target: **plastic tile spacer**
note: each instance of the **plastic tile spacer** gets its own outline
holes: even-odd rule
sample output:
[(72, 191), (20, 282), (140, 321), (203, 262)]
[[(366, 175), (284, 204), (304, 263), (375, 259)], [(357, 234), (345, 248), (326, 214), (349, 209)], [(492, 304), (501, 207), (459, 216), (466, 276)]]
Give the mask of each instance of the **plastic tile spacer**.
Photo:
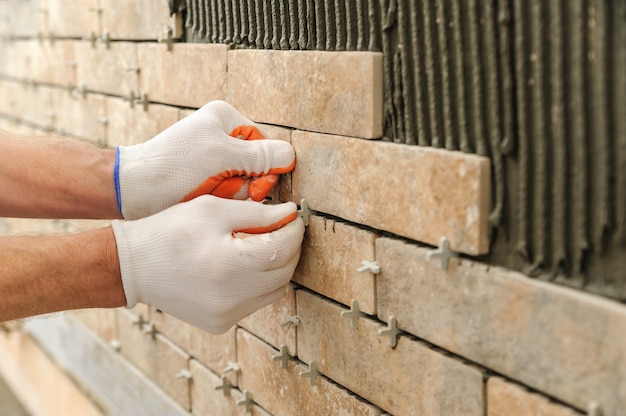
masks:
[(435, 259), (440, 259), (440, 268), (443, 270), (448, 270), (449, 260), (453, 258), (459, 257), (458, 253), (450, 250), (450, 246), (449, 242), (445, 236), (440, 239), (440, 243), (438, 249), (436, 250), (429, 251), (426, 256), (428, 260)]
[(363, 260), (360, 267), (356, 271), (360, 274), (367, 272), (370, 272), (374, 274), (377, 274), (381, 272), (381, 268), (377, 262), (373, 261)]
[(245, 410), (246, 414), (251, 412), (251, 407), (253, 403), (252, 397), (251, 393), (247, 390), (244, 390), (243, 395), (244, 393), (244, 399), (237, 401), (236, 405), (241, 406), (243, 406)]
[(179, 373), (177, 373), (175, 377), (178, 379), (183, 379), (190, 380), (192, 377), (192, 375), (190, 371), (186, 369), (182, 369)]
[(308, 202), (306, 199), (302, 199), (300, 205), (301, 208), (297, 211), (297, 216), (303, 218), (304, 224), (305, 226), (309, 226), (310, 222), (309, 216), (313, 214), (311, 210), (310, 210), (308, 206)]
[(280, 326), (284, 326), (291, 325), (298, 326), (300, 322), (299, 318), (295, 315), (288, 315), (280, 322)]
[(222, 376), (221, 378), (222, 384), (215, 387), (214, 389), (217, 390), (222, 390), (225, 397), (229, 397), (230, 396), (230, 392), (234, 387), (229, 382), (227, 377), (226, 376)]
[(379, 329), (378, 332), (379, 336), (385, 336), (389, 338), (388, 340), (390, 348), (395, 348), (397, 344), (397, 337), (400, 332), (397, 328), (396, 318), (390, 315), (389, 320), (386, 328)]
[(227, 366), (223, 371), (224, 374), (231, 372), (237, 373), (241, 371), (241, 366), (236, 362), (229, 362)]
[(310, 384), (311, 386), (315, 386), (315, 383), (316, 379), (320, 374), (317, 370), (317, 366), (316, 361), (311, 361), (309, 365), (309, 367), (308, 371), (302, 372), (300, 374), (300, 378), (309, 378)]
[(351, 321), (352, 328), (356, 329), (358, 326), (358, 321), (360, 317), (365, 316), (365, 314), (360, 311), (358, 301), (353, 299), (351, 302), (351, 309), (348, 311), (342, 311), (340, 314), (341, 318), (348, 319)]
[(293, 357), (288, 354), (287, 350), (287, 346), (283, 344), (280, 348), (280, 354), (271, 356), (273, 362), (274, 361), (279, 361), (280, 363), (280, 367), (284, 369), (285, 369), (287, 365), (287, 362), (293, 359)]

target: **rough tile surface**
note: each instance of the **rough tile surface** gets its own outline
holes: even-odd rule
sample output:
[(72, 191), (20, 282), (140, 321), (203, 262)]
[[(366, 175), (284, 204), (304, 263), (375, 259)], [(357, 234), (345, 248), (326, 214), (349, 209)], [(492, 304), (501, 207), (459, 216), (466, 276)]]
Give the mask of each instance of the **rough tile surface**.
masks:
[(369, 314), (376, 314), (375, 295), (375, 285), (374, 274), (368, 271), (361, 274), (357, 272), (363, 261), (375, 261), (374, 242), (376, 237), (374, 233), (343, 223), (317, 216), (310, 216), (310, 224), (307, 228), (300, 261), (293, 278), (295, 282), (344, 304), (350, 306), (353, 299), (358, 301), (360, 310)]
[(82, 138), (96, 143), (100, 145), (105, 145), (108, 121), (106, 110), (106, 100), (102, 95), (88, 94), (84, 96), (61, 89), (58, 89), (54, 91), (55, 97), (54, 99), (58, 108), (62, 108), (65, 110), (56, 112), (55, 123), (55, 132), (58, 134), (69, 135)]
[(233, 372), (224, 373), (229, 364), (237, 361), (235, 338), (235, 329), (233, 328), (221, 335), (213, 335), (205, 332), (195, 327), (159, 311), (153, 308), (151, 322), (155, 325), (156, 329), (214, 372), (221, 375), (227, 375), (231, 384), (237, 385), (237, 374)]
[(167, 1), (135, 0), (125, 2), (124, 7), (120, 7), (118, 0), (99, 0), (101, 11), (103, 32), (108, 31), (113, 39), (133, 40), (158, 39), (163, 37), (168, 26), (174, 30), (174, 23), (170, 16)]
[(314, 131), (366, 138), (382, 137), (382, 54), (366, 52), (340, 52), (248, 50), (229, 51), (228, 92), (229, 100), (247, 116), (255, 121), (276, 124)]
[(138, 81), (137, 44), (130, 42), (110, 42), (109, 47), (102, 43), (97, 43), (93, 47), (90, 41), (75, 42), (74, 58), (76, 63), (77, 78), (76, 82), (78, 86), (84, 86), (87, 90), (102, 93), (111, 94), (123, 97), (129, 97), (133, 93), (138, 97)]
[(240, 321), (239, 325), (255, 334), (266, 342), (277, 348), (283, 345), (287, 346), (290, 355), (297, 355), (296, 342), (296, 331), (297, 327), (287, 319), (297, 315), (296, 308), (295, 293), (294, 288), (290, 286), (285, 289), (285, 293), (283, 297), (274, 303), (267, 306)]
[(140, 87), (142, 94), (147, 94), (150, 101), (163, 102), (170, 104), (192, 107), (200, 107), (210, 101), (225, 99), (225, 89), (227, 68), (228, 46), (219, 44), (175, 44), (170, 52), (164, 45), (152, 43), (139, 43)]
[(328, 415), (379, 416), (381, 411), (371, 404), (365, 403), (346, 390), (322, 377), (317, 378), (313, 387), (308, 380), (300, 377), (300, 373), (309, 370), (302, 362), (288, 362), (286, 368), (281, 368), (279, 362), (272, 360), (272, 356), (279, 355), (279, 352), (247, 331), (239, 330), (237, 335), (240, 361), (242, 368), (240, 380), (240, 388), (251, 391), (256, 402), (257, 402), (275, 416), (289, 416), (298, 414), (307, 415)]
[(153, 137), (173, 124), (178, 120), (178, 113), (176, 108), (157, 104), (150, 104), (146, 112), (140, 105), (136, 105), (133, 109), (128, 102), (116, 97), (106, 97), (106, 103), (107, 125), (107, 144), (112, 147), (122, 145), (131, 145), (145, 142)]
[(487, 416), (524, 416), (528, 415), (543, 416), (572, 416), (583, 415), (574, 410), (552, 402), (547, 398), (538, 394), (532, 393), (523, 387), (509, 382), (499, 377), (490, 377), (487, 383), (487, 391), (488, 409)]
[(585, 408), (591, 400), (600, 403), (607, 414), (619, 414), (618, 409), (626, 408), (626, 361), (622, 358), (626, 347), (626, 307), (611, 301), (527, 277), (517, 273), (465, 260), (452, 259), (447, 271), (440, 270), (437, 262), (425, 260), (428, 250), (396, 240), (381, 238), (376, 241), (377, 258), (383, 270), (377, 279), (378, 316), (385, 321), (391, 314), (397, 318), (399, 327), (421, 338), (578, 407)]
[(46, 23), (47, 35), (59, 37), (83, 37), (89, 35), (91, 31), (99, 32), (98, 0), (77, 1), (73, 0), (45, 0), (46, 5), (41, 13), (44, 13), (44, 18)]
[(262, 408), (255, 404), (251, 405), (249, 413), (246, 413), (242, 405), (236, 404), (244, 399), (243, 393), (239, 390), (235, 388), (230, 390), (229, 394), (225, 396), (222, 390), (216, 390), (215, 387), (222, 386), (222, 382), (220, 378), (196, 360), (191, 360), (190, 365), (193, 380), (191, 393), (192, 401), (192, 414), (198, 416), (210, 415), (231, 416), (238, 416), (244, 414), (255, 416), (272, 416)]
[(363, 140), (298, 131), (292, 133), (292, 144), (296, 150), (297, 164), (292, 174), (293, 201), (307, 200), (311, 209), (437, 246), (441, 237), (447, 237), (453, 250), (473, 255), (486, 253), (488, 249), (488, 223), (490, 192), (490, 161), (484, 157), (439, 149)]
[(297, 292), (298, 313), (301, 321), (298, 331), (298, 349), (300, 359), (305, 362), (316, 360), (320, 372), (392, 414), (465, 415), (483, 415), (484, 407), (482, 373), (477, 369), (464, 364), (406, 336), (399, 336), (394, 350), (388, 345), (388, 337), (380, 337), (377, 331), (385, 327), (368, 318), (360, 318), (357, 329), (352, 328), (350, 322), (340, 317), (340, 313), (346, 309), (302, 290)]

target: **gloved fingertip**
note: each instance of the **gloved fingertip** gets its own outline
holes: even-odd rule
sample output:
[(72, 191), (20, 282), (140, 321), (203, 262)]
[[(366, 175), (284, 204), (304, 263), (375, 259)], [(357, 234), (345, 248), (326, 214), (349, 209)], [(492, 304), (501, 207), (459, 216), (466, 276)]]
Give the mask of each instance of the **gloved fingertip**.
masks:
[(251, 179), (248, 186), (248, 194), (251, 199), (258, 202), (264, 200), (271, 191), (275, 185), (278, 181), (279, 177), (278, 175), (267, 175)]
[(283, 227), (293, 221), (297, 218), (297, 212), (294, 212), (276, 222), (272, 224), (264, 226), (252, 227), (247, 228), (233, 231), (234, 233), (257, 234), (263, 234), (272, 232), (277, 230)]

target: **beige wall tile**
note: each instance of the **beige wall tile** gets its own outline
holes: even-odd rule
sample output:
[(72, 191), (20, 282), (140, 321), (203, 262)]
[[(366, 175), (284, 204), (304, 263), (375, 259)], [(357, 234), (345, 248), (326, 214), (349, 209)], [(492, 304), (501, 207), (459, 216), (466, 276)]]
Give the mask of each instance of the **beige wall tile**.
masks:
[(490, 194), (490, 161), (484, 157), (439, 149), (362, 140), (344, 137), (294, 131), (292, 135), (292, 144), (296, 150), (297, 164), (292, 176), (292, 189), (294, 201), (307, 199), (311, 209), (316, 210), (433, 245), (438, 245), (441, 237), (447, 237), (453, 250), (473, 255), (486, 253), (488, 249), (488, 221)]
[(271, 415), (255, 404), (252, 405), (249, 413), (245, 413), (245, 409), (236, 403), (244, 399), (242, 392), (236, 389), (230, 389), (230, 396), (224, 396), (223, 390), (216, 390), (215, 387), (222, 385), (222, 381), (217, 375), (197, 361), (192, 359), (190, 362), (190, 367), (192, 375), (191, 399), (192, 407), (192, 412), (194, 416), (211, 416), (215, 415), (226, 416), (238, 416), (244, 414), (248, 414), (254, 416), (269, 416)]
[(106, 116), (106, 100), (104, 96), (97, 94), (86, 94), (83, 98), (82, 94), (70, 93), (66, 90), (58, 89), (54, 91), (55, 97), (55, 131), (59, 134), (70, 135), (86, 139), (100, 145), (105, 145), (108, 120)]
[(188, 370), (188, 361), (190, 356), (178, 346), (161, 334), (154, 334), (146, 333), (149, 324), (141, 326), (136, 324), (136, 315), (126, 310), (118, 309), (118, 329), (121, 354), (128, 359), (150, 378), (182, 406), (186, 409), (190, 409), (189, 396), (189, 379), (175, 377), (183, 370)]
[(525, 416), (529, 415), (538, 416), (573, 416), (582, 414), (571, 409), (552, 402), (547, 398), (538, 394), (532, 393), (520, 386), (506, 381), (498, 377), (490, 377), (487, 383), (488, 416)]
[(382, 136), (382, 54), (366, 52), (341, 52), (248, 50), (229, 51), (228, 96), (233, 105), (254, 121), (289, 126), (305, 130), (367, 138), (374, 138)]
[[(197, 360), (217, 374), (223, 375), (226, 368), (237, 360), (235, 337), (235, 327), (222, 335), (212, 335), (198, 328), (172, 317), (153, 308), (152, 317), (151, 321), (155, 326), (158, 331), (167, 337)], [(226, 374), (229, 379), (231, 384), (237, 385), (237, 374), (233, 371)]]
[(92, 31), (99, 34), (99, 22), (97, 10), (98, 0), (77, 1), (73, 0), (46, 0), (47, 5), (45, 9), (45, 20), (47, 23), (47, 34), (59, 37), (81, 37), (86, 36)]
[(393, 414), (410, 414), (447, 415), (452, 414), (483, 415), (484, 409), (482, 372), (431, 348), (425, 344), (405, 336), (399, 336), (394, 350), (388, 344), (388, 338), (379, 336), (377, 331), (385, 327), (370, 319), (360, 318), (357, 329), (353, 329), (350, 322), (340, 317), (340, 313), (346, 309), (301, 289), (297, 294), (298, 314), (301, 321), (298, 330), (298, 349), (300, 359), (305, 362), (316, 360), (319, 371), (350, 390)]
[(100, 0), (103, 30), (109, 32), (113, 39), (137, 39), (141, 40), (150, 39), (158, 39), (162, 37), (167, 26), (173, 27), (173, 21), (169, 14), (169, 8), (166, 0), (128, 0), (124, 2), (124, 7), (120, 7), (118, 0)]
[(151, 101), (191, 107), (200, 107), (210, 101), (225, 98), (225, 89), (228, 53), (227, 45), (213, 44), (175, 44), (170, 52), (164, 45), (153, 43), (139, 43), (140, 89), (142, 94), (146, 93)]
[(129, 98), (132, 91), (137, 97), (139, 93), (138, 80), (137, 44), (129, 42), (110, 42), (108, 49), (104, 43), (96, 43), (94, 47), (90, 41), (75, 42), (74, 58), (76, 62), (77, 77), (76, 81), (77, 85), (83, 85), (90, 91), (111, 94)]
[(281, 368), (278, 362), (272, 360), (272, 356), (279, 355), (279, 352), (247, 331), (239, 330), (237, 335), (239, 360), (242, 366), (242, 370), (240, 378), (240, 388), (250, 391), (253, 395), (254, 400), (275, 416), (303, 414), (310, 415), (368, 415), (375, 416), (380, 415), (380, 410), (371, 404), (365, 403), (346, 390), (322, 377), (318, 377), (313, 387), (307, 379), (300, 378), (300, 373), (307, 371), (308, 367), (299, 362), (288, 362), (285, 369)]
[(283, 297), (277, 301), (257, 311), (239, 322), (239, 325), (252, 332), (257, 336), (277, 348), (282, 345), (286, 345), (288, 350), (291, 355), (297, 355), (296, 338), (296, 326), (292, 324), (282, 324), (291, 316), (296, 316), (296, 309), (295, 292), (292, 286), (288, 286)]
[(0, 20), (0, 34), (8, 36), (37, 36), (38, 32), (44, 29), (44, 23), (42, 18), (43, 14), (39, 12), (40, 8), (40, 3), (44, 4), (44, 0), (36, 1), (11, 0), (0, 2), (0, 15), (3, 17)]
[(120, 98), (112, 97), (106, 97), (107, 131), (107, 145), (111, 147), (142, 143), (150, 139), (173, 124), (178, 120), (178, 110), (174, 107), (167, 106), (156, 104), (149, 105), (147, 111), (144, 111), (143, 107), (137, 104), (133, 109), (128, 102)]
[(626, 408), (626, 361), (622, 358), (626, 347), (626, 307), (608, 300), (534, 279), (500, 268), (453, 258), (447, 271), (441, 270), (436, 262), (426, 260), (427, 249), (386, 238), (376, 240), (377, 258), (382, 270), (377, 281), (379, 317), (386, 320), (389, 315), (396, 316), (400, 327), (421, 338), (578, 407), (585, 408), (588, 402), (595, 401), (601, 404), (607, 414), (618, 414), (617, 409)]
[(357, 271), (363, 260), (374, 261), (374, 243), (376, 235), (371, 232), (357, 228), (347, 224), (316, 216), (310, 216), (310, 226), (307, 227), (300, 261), (292, 280), (300, 284), (346, 305), (350, 305), (353, 299), (358, 300), (360, 310), (369, 314), (376, 314), (374, 275), (368, 271), (360, 275)]
[(116, 328), (116, 314), (115, 309), (86, 309), (82, 310), (77, 310), (72, 312), (72, 315), (92, 331), (96, 333), (104, 342), (110, 342), (117, 339)]

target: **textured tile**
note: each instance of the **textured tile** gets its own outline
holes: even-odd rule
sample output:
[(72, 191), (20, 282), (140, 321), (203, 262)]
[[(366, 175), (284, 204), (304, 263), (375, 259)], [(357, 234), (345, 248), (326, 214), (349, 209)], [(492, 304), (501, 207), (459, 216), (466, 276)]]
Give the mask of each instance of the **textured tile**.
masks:
[(141, 43), (138, 47), (139, 65), (141, 69), (140, 77), (140, 85), (141, 93), (148, 95), (149, 100), (168, 104), (192, 107), (200, 107), (212, 100), (225, 99), (225, 89), (228, 53), (227, 45), (215, 44), (175, 44), (170, 52), (164, 45), (152, 43)]
[(116, 339), (116, 314), (115, 309), (85, 309), (83, 310), (77, 310), (72, 312), (73, 317), (75, 318), (100, 337), (105, 342), (109, 342)]
[(296, 316), (295, 290), (290, 286), (285, 290), (284, 296), (277, 301), (257, 311), (239, 322), (239, 325), (251, 332), (276, 348), (280, 348), (281, 345), (286, 345), (290, 355), (297, 355), (296, 342), (296, 326), (288, 322), (286, 318)]
[(161, 334), (153, 334), (147, 333), (148, 325), (136, 325), (136, 315), (123, 309), (118, 309), (118, 329), (121, 354), (128, 359), (166, 392), (185, 409), (189, 409), (189, 379), (176, 377), (181, 370), (188, 370), (189, 355), (178, 346)]
[(99, 34), (99, 21), (97, 8), (98, 4), (98, 0), (77, 1), (73, 0), (46, 0), (47, 5), (45, 9), (45, 20), (47, 23), (47, 34), (59, 37), (82, 37), (86, 36), (92, 31)]
[(248, 50), (229, 51), (228, 96), (233, 105), (254, 121), (289, 126), (305, 130), (367, 138), (382, 137), (382, 54), (366, 52), (340, 52)]
[(271, 415), (254, 403), (250, 408), (250, 412), (246, 413), (241, 405), (236, 404), (244, 399), (242, 392), (236, 389), (231, 389), (229, 395), (225, 396), (222, 390), (216, 390), (215, 388), (222, 385), (221, 379), (215, 374), (196, 360), (190, 360), (190, 369), (192, 376), (191, 398), (192, 406), (192, 414), (195, 416), (210, 416), (214, 415), (225, 416), (238, 416), (242, 414), (249, 414), (253, 416), (269, 416)]
[(406, 336), (399, 336), (394, 350), (388, 344), (388, 338), (379, 336), (377, 331), (385, 327), (370, 319), (360, 318), (356, 329), (352, 328), (351, 323), (339, 316), (346, 309), (300, 289), (297, 293), (298, 314), (301, 320), (298, 330), (298, 349), (300, 359), (305, 362), (316, 361), (318, 370), (343, 386), (392, 414), (483, 415), (484, 407), (482, 372)]
[(153, 137), (173, 124), (178, 120), (178, 110), (174, 107), (167, 106), (156, 104), (149, 105), (146, 112), (139, 104), (132, 108), (127, 101), (113, 97), (106, 97), (106, 103), (107, 125), (107, 144), (112, 147), (122, 145), (131, 145), (145, 142)]
[(117, 0), (99, 0), (101, 9), (103, 32), (107, 31), (113, 39), (134, 40), (158, 39), (164, 36), (165, 30), (168, 26), (175, 30), (174, 25), (179, 24), (175, 22), (174, 18), (170, 18), (168, 3), (166, 1), (136, 0), (129, 0), (124, 2), (124, 6), (122, 8)]
[(84, 96), (74, 93), (69, 93), (65, 90), (59, 89), (54, 92), (55, 96), (54, 100), (56, 109), (55, 126), (55, 132), (58, 134), (69, 135), (79, 137), (101, 145), (105, 145), (108, 120), (106, 116), (106, 101), (104, 95), (88, 94)]
[(361, 265), (362, 260), (374, 261), (374, 242), (376, 237), (374, 233), (343, 223), (316, 216), (312, 216), (306, 231), (301, 258), (293, 278), (295, 282), (344, 304), (350, 306), (353, 299), (358, 300), (360, 310), (369, 314), (376, 314), (375, 295), (375, 283), (374, 276), (370, 271), (360, 274), (356, 271)]
[(524, 416), (528, 415), (545, 416), (573, 416), (582, 414), (571, 409), (555, 403), (545, 397), (530, 392), (526, 389), (518, 385), (508, 382), (501, 378), (497, 377), (490, 377), (487, 383), (487, 391), (488, 411), (487, 416)]
[(289, 416), (298, 414), (313, 415), (363, 415), (379, 416), (381, 411), (371, 404), (365, 403), (346, 390), (322, 377), (317, 378), (313, 387), (307, 379), (300, 378), (300, 373), (308, 370), (307, 366), (298, 362), (288, 362), (285, 369), (281, 368), (278, 362), (272, 360), (272, 356), (279, 355), (279, 352), (247, 331), (239, 330), (237, 336), (239, 360), (242, 366), (242, 372), (240, 378), (240, 388), (248, 390), (252, 393), (254, 400), (275, 416)]
[(590, 401), (600, 402), (606, 414), (620, 414), (617, 410), (626, 408), (626, 361), (622, 358), (626, 347), (626, 307), (611, 301), (563, 287), (529, 278), (518, 273), (465, 260), (452, 259), (446, 272), (441, 270), (437, 262), (426, 260), (427, 249), (386, 238), (376, 240), (376, 253), (383, 272), (377, 277), (378, 315), (385, 321), (390, 314), (397, 318), (398, 326), (425, 340), (580, 408), (585, 408)]
[[(223, 334), (219, 335), (213, 335), (205, 332), (195, 327), (159, 311), (153, 308), (151, 321), (155, 326), (157, 331), (161, 333), (196, 359), (216, 373), (222, 375), (230, 363), (236, 362), (237, 358), (236, 352), (235, 333), (234, 328)], [(237, 385), (237, 374), (230, 371), (227, 375), (231, 384)]]
[(129, 42), (111, 42), (108, 48), (102, 43), (96, 43), (94, 47), (89, 41), (75, 42), (74, 57), (76, 64), (77, 77), (76, 82), (78, 86), (84, 86), (87, 90), (102, 93), (111, 94), (128, 98), (133, 92), (138, 97), (138, 81), (137, 44)]
[(438, 245), (441, 237), (447, 237), (453, 250), (473, 255), (486, 253), (488, 249), (488, 223), (490, 192), (490, 162), (484, 157), (439, 149), (363, 140), (298, 131), (292, 133), (292, 144), (296, 150), (297, 164), (292, 174), (292, 189), (294, 202), (306, 198), (311, 209), (316, 210), (433, 245)]

